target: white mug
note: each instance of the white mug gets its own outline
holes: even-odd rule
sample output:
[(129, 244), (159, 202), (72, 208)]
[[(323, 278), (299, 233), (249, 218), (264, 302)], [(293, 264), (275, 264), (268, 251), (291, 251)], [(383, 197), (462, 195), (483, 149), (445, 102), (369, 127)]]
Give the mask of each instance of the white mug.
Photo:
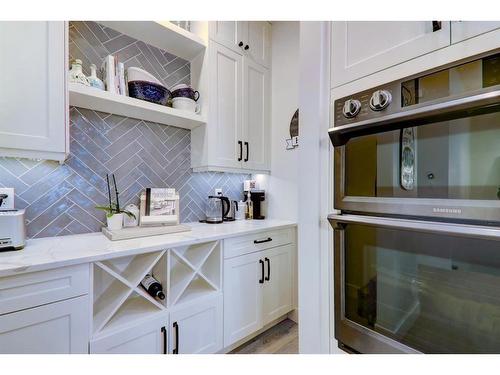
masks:
[(178, 109), (196, 113), (197, 114), (199, 114), (201, 109), (200, 105), (193, 100), (189, 98), (181, 97), (177, 97), (172, 99), (172, 107)]

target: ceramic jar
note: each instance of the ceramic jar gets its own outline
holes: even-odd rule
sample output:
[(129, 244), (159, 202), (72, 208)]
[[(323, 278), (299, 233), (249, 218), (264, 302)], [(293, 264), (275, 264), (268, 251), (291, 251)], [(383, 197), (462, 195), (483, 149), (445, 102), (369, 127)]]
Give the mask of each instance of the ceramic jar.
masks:
[(178, 109), (199, 114), (201, 109), (200, 105), (193, 100), (189, 98), (181, 97), (176, 97), (172, 99), (172, 107)]
[(91, 64), (90, 66), (91, 72), (90, 77), (89, 75), (88, 79), (90, 86), (96, 88), (100, 90), (104, 90), (105, 88), (103, 81), (97, 77), (97, 69), (95, 64)]
[(90, 84), (88, 78), (83, 74), (82, 67), (82, 61), (79, 59), (77, 59), (72, 62), (71, 69), (69, 70), (68, 77), (69, 82), (74, 83), (82, 84), (86, 86), (90, 86)]

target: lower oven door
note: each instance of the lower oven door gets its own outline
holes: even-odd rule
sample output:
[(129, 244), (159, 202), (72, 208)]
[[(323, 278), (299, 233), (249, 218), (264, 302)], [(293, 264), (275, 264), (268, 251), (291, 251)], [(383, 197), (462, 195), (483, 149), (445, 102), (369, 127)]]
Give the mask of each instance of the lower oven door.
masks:
[(479, 229), (473, 226), (349, 215), (331, 215), (330, 220), (335, 230), (334, 251), (335, 273), (335, 336), (339, 343), (354, 351), (364, 353), (500, 353), (500, 229)]

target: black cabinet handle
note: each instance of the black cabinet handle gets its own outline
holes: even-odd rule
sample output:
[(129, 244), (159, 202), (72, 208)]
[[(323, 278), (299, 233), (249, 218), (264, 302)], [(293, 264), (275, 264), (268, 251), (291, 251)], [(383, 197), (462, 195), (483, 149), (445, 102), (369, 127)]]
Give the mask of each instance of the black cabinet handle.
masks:
[(265, 261), (267, 264), (267, 276), (265, 278), (266, 281), (269, 281), (270, 279), (270, 262), (269, 257), (268, 259), (266, 256)]
[(261, 279), (259, 281), (260, 284), (263, 284), (264, 282), (264, 260), (263, 262), (260, 258), (259, 262), (261, 265)]
[(243, 46), (243, 42), (241, 40), (238, 44), (239, 47), (242, 47)]
[(243, 158), (243, 145), (242, 141), (238, 141), (239, 149), (239, 154), (238, 161), (241, 161)]
[(259, 244), (269, 242), (273, 241), (272, 240), (272, 238), (270, 237), (266, 238), (268, 239), (260, 240), (254, 240), (254, 244)]
[(247, 45), (249, 44), (245, 45), (244, 50), (248, 50), (249, 49), (249, 45)]
[(173, 327), (175, 331), (175, 347), (173, 350), (172, 354), (179, 354), (179, 327), (177, 322), (174, 322), (173, 325)]
[(167, 331), (165, 326), (161, 328), (161, 331), (163, 335), (163, 354), (167, 354)]
[(244, 142), (246, 149), (246, 158), (244, 160), (246, 163), (249, 159), (249, 144), (248, 142)]
[(434, 32), (441, 30), (442, 26), (442, 22), (440, 21), (432, 21), (432, 25), (433, 31)]

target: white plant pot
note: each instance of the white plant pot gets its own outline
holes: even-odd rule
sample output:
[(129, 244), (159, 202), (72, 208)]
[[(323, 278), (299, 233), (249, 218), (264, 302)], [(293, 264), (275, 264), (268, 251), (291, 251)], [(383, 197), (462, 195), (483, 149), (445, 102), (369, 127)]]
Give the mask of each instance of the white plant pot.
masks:
[(123, 213), (118, 213), (120, 214), (113, 214), (111, 217), (107, 216), (107, 228), (112, 231), (122, 229), (123, 225)]

